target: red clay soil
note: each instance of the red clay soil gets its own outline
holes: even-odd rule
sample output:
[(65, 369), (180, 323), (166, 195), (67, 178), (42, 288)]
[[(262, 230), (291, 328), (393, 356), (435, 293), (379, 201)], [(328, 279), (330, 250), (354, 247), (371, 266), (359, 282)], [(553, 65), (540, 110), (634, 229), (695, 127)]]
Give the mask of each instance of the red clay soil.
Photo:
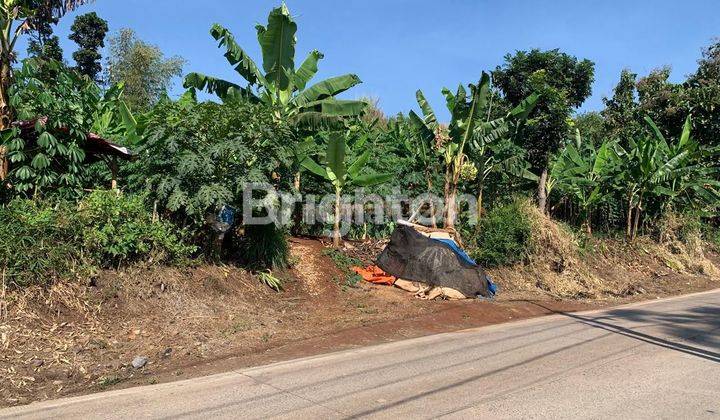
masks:
[[(502, 292), (497, 301), (426, 301), (393, 287), (362, 283), (354, 287), (343, 286), (345, 275), (325, 253), (322, 243), (309, 239), (292, 239), (291, 244), (296, 267), (288, 272), (274, 274), (284, 279), (284, 291), (276, 293), (261, 285), (255, 276), (234, 267), (205, 266), (182, 270), (159, 267), (138, 267), (131, 270), (105, 272), (91, 285), (58, 285), (49, 290), (35, 289), (13, 292), (6, 298), (7, 315), (0, 319), (0, 407), (125, 387), (171, 381), (350, 348), (546, 315), (555, 311), (574, 311), (598, 308), (624, 302), (671, 294), (676, 289), (689, 292), (717, 287), (715, 280), (706, 276), (685, 276), (673, 278), (673, 282), (682, 281), (681, 287), (654, 290), (656, 294), (646, 293), (602, 300), (558, 300), (539, 290), (518, 290), (498, 277)], [(148, 364), (137, 370), (130, 365), (136, 356), (148, 357)]]

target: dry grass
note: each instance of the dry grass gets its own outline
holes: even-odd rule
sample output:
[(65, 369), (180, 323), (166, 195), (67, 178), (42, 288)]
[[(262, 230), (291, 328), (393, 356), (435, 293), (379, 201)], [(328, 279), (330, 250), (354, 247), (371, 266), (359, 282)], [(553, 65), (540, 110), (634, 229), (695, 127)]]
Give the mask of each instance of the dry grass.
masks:
[(587, 268), (580, 257), (578, 250), (579, 246), (577, 240), (572, 233), (542, 213), (528, 201), (524, 208), (532, 223), (533, 251), (528, 261), (509, 268), (496, 270), (496, 276), (505, 287), (509, 290), (531, 291), (539, 289), (550, 295), (560, 298), (595, 298), (610, 291), (608, 285)]
[(134, 374), (127, 366), (134, 356), (145, 355), (157, 363), (162, 353), (170, 348), (191, 358), (205, 358), (211, 347), (224, 348), (231, 345), (235, 338), (256, 341), (266, 332), (260, 326), (277, 317), (278, 305), (264, 307), (261, 303), (275, 293), (258, 283), (250, 273), (236, 268), (208, 266), (185, 270), (156, 267), (136, 267), (121, 271), (101, 272), (94, 281), (95, 287), (74, 283), (57, 283), (47, 288), (34, 286), (9, 292), (6, 299), (7, 314), (0, 324), (0, 393), (4, 398), (0, 405), (22, 403), (18, 396), (36, 393), (43, 399), (62, 394), (69, 388), (82, 389), (101, 386), (110, 374), (126, 379)]
[(666, 233), (664, 242), (659, 244), (648, 238), (640, 238), (631, 244), (615, 239), (604, 239), (586, 238), (586, 247), (592, 248), (585, 256), (580, 251), (580, 242), (573, 232), (540, 212), (535, 206), (528, 202), (525, 209), (532, 222), (533, 238), (533, 251), (528, 261), (508, 268), (492, 270), (494, 276), (507, 291), (541, 291), (558, 298), (583, 299), (606, 299), (644, 293), (654, 290), (664, 292), (673, 285), (668, 279), (681, 275), (718, 278), (720, 271), (704, 254), (701, 240), (684, 243)]

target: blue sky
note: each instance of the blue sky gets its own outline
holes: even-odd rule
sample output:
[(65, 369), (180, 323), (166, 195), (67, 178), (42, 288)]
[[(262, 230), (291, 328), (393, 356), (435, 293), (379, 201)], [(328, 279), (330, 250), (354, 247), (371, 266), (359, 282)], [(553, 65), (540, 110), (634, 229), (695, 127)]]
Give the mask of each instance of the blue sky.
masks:
[[(325, 54), (316, 80), (353, 71), (365, 82), (347, 94), (350, 98), (367, 95), (379, 98), (381, 107), (388, 115), (416, 108), (414, 93), (420, 87), (440, 114), (444, 108), (440, 88), (476, 81), (483, 70), (493, 70), (507, 53), (531, 48), (556, 49), (596, 62), (596, 78), (592, 95), (580, 110), (598, 110), (602, 108), (602, 97), (610, 95), (621, 70), (626, 67), (642, 75), (659, 66), (671, 65), (673, 80), (679, 81), (694, 70), (702, 48), (720, 35), (720, 0), (593, 1), (589, 0), (482, 1), (460, 0), (286, 0), (298, 24), (297, 64), (311, 49), (318, 49)], [(179, 55), (188, 60), (185, 71), (197, 71), (233, 80), (237, 78), (208, 33), (211, 23), (221, 23), (233, 31), (240, 45), (260, 62), (254, 27), (256, 23), (265, 23), (268, 11), (280, 0), (239, 1), (235, 0), (175, 1), (169, 0), (98, 0), (63, 19), (56, 30), (69, 61), (75, 46), (67, 37), (74, 15), (94, 10), (108, 21), (112, 32), (124, 27), (133, 28), (143, 40), (157, 45), (168, 55)], [(176, 95), (182, 92), (179, 79), (172, 92)]]

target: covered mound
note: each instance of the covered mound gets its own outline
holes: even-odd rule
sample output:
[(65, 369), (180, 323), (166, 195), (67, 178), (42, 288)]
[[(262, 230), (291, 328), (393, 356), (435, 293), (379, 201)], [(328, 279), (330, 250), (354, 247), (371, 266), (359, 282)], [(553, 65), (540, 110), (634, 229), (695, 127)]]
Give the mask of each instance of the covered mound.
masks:
[(494, 288), (487, 275), (481, 267), (460, 255), (452, 245), (447, 242), (428, 238), (409, 226), (399, 224), (392, 235), (389, 243), (378, 257), (377, 264), (383, 271), (397, 278), (425, 283), (430, 286), (437, 287), (445, 287), (457, 290), (467, 297), (475, 297), (479, 295), (485, 297), (492, 297), (494, 293)]

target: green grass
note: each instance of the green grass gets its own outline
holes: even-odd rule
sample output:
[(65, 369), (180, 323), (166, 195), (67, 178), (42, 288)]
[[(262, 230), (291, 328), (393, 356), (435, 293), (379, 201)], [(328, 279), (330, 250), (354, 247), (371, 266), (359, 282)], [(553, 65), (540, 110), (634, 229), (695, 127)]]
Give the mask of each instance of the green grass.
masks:
[[(354, 266), (362, 267), (365, 264), (361, 260), (351, 257), (336, 249), (329, 249), (322, 252), (331, 258), (335, 264), (343, 273), (345, 278), (341, 285), (344, 287), (355, 287), (363, 278), (350, 269)], [(339, 280), (338, 283), (342, 283)]]

